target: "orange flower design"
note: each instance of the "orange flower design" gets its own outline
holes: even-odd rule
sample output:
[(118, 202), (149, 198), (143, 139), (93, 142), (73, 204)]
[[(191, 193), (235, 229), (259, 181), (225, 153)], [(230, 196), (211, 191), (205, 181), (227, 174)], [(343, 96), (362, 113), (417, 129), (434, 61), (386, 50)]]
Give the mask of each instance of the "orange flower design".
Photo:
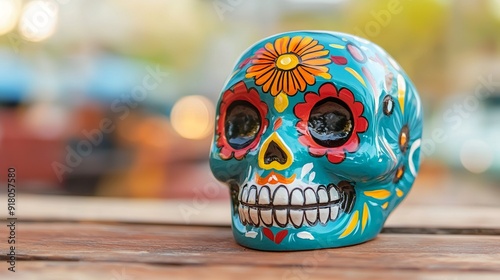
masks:
[(247, 70), (246, 78), (254, 78), (256, 85), (261, 86), (264, 92), (270, 92), (273, 97), (282, 92), (290, 96), (295, 95), (299, 90), (304, 91), (307, 85), (313, 85), (315, 82), (315, 77), (319, 76), (330, 80), (329, 68), (324, 65), (330, 64), (331, 60), (328, 57), (329, 51), (324, 49), (323, 45), (318, 44), (318, 41), (310, 37), (296, 36), (292, 38), (286, 36), (275, 40), (274, 44), (268, 42), (262, 49), (258, 50), (251, 61), (252, 65)]

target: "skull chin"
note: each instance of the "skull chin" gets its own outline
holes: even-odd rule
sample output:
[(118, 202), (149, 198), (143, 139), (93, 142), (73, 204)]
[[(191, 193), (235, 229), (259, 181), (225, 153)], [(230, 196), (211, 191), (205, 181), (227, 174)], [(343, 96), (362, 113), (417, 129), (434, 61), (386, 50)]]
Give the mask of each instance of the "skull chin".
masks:
[(324, 225), (329, 222), (334, 221), (343, 213), (349, 213), (352, 209), (355, 202), (355, 190), (352, 184), (345, 181), (341, 181), (336, 185), (332, 183), (327, 185), (306, 186), (301, 182), (296, 180), (290, 184), (285, 185), (281, 184), (261, 185), (254, 182), (249, 182), (240, 187), (238, 198), (239, 202), (238, 211), (240, 220), (243, 225), (249, 224), (255, 226), (280, 227), (282, 228), (292, 226), (296, 228), (307, 226)]

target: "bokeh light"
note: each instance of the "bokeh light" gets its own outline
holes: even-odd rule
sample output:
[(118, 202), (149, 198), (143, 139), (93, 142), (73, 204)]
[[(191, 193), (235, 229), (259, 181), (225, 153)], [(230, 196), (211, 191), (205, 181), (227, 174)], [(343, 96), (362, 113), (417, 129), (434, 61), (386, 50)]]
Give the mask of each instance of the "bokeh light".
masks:
[(35, 104), (27, 108), (24, 118), (24, 123), (30, 132), (36, 137), (42, 139), (58, 139), (63, 136), (68, 126), (69, 119), (68, 118), (68, 112), (63, 108), (52, 103), (44, 102), (46, 103), (41, 103)]
[(491, 9), (494, 15), (498, 18), (500, 18), (500, 0), (491, 0), (489, 1), (491, 8)]
[(22, 11), (19, 26), (19, 32), (24, 39), (34, 42), (40, 42), (52, 36), (56, 30), (59, 14), (59, 8), (57, 3), (52, 0), (36, 0), (26, 4)]
[(20, 10), (21, 6), (21, 0), (0, 0), (0, 35), (6, 34), (12, 30), (16, 25)]
[(174, 129), (181, 136), (188, 139), (202, 139), (208, 136), (212, 130), (213, 125), (214, 107), (213, 103), (205, 97), (196, 95), (192, 96), (188, 96), (180, 99), (174, 106), (171, 113), (171, 122)]
[(133, 132), (135, 134), (136, 140), (140, 143), (141, 147), (145, 147), (159, 149), (164, 149), (168, 148), (169, 125), (167, 118), (158, 116), (149, 117), (140, 122), (137, 126)]
[(488, 170), (491, 166), (493, 162), (493, 151), (489, 145), (483, 141), (479, 140), (469, 140), (463, 144), (460, 153), (460, 159), (463, 166), (470, 172), (478, 174), (483, 173)]

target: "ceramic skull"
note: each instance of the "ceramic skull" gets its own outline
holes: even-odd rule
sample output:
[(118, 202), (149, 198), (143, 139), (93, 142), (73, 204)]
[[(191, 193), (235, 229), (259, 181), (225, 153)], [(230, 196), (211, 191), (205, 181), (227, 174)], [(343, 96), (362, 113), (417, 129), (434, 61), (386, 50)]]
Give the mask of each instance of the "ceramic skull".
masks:
[(380, 47), (364, 39), (341, 33), (317, 31), (299, 31), (276, 35), (260, 41), (244, 52), (224, 86), (218, 103), (214, 138), (211, 150), (210, 166), (215, 178), (229, 186), (232, 200), (232, 226), (235, 239), (241, 245), (256, 249), (273, 251), (302, 250), (346, 246), (372, 240), (381, 230), (387, 217), (409, 192), (418, 171), (422, 128), (422, 110), (418, 95), (412, 83), (398, 64)]

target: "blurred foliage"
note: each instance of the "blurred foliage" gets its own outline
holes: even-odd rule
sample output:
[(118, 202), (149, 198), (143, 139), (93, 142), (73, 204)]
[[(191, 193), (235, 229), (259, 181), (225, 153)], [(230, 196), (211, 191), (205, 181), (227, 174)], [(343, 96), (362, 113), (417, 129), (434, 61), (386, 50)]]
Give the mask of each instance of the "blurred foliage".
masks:
[[(263, 1), (193, 0), (173, 1), (144, 0), (139, 2), (128, 0), (89, 1), (73, 0), (60, 7), (61, 17), (58, 29), (54, 37), (40, 44), (22, 42), (22, 53), (26, 55), (41, 49), (47, 54), (62, 56), (80, 51), (90, 47), (150, 63), (156, 63), (173, 70), (178, 86), (183, 92), (171, 94), (176, 99), (183, 95), (197, 93), (215, 96), (238, 55), (252, 43), (271, 34), (296, 29), (319, 29), (340, 31), (361, 35), (385, 48), (402, 65), (424, 95), (437, 93), (446, 94), (453, 92), (454, 69), (464, 66), (456, 63), (464, 56), (471, 54), (497, 53), (500, 40), (500, 5), (498, 0), (422, 0), (416, 1), (404, 0), (303, 1), (295, 0)], [(18, 34), (14, 31), (6, 36), (0, 36), (0, 44), (13, 45), (12, 40), (19, 40)], [(194, 86), (191, 80), (193, 76), (201, 77), (198, 86)]]

